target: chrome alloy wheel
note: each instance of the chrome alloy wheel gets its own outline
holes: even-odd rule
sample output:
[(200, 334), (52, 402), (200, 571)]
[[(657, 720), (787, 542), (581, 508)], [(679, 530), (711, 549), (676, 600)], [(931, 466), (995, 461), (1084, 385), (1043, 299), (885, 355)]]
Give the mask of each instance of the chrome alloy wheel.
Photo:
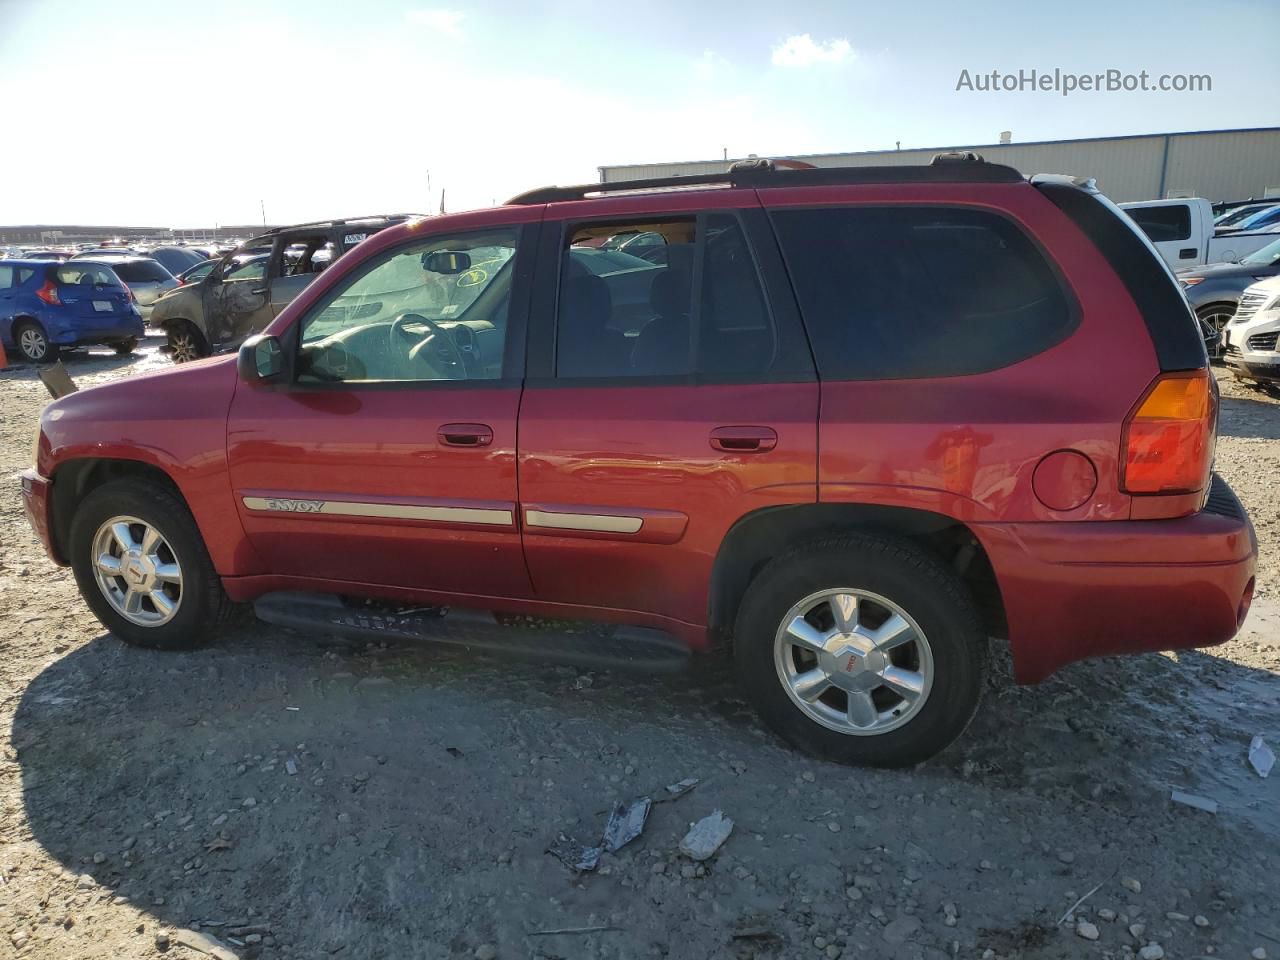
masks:
[(935, 667), (928, 639), (909, 615), (887, 598), (853, 587), (815, 592), (794, 605), (784, 617), (775, 635), (774, 656), (777, 675), (789, 697), (809, 718), (836, 732), (859, 736), (884, 734), (905, 724), (917, 714), (931, 693)]
[(24, 356), (28, 358), (42, 357), (48, 349), (47, 341), (43, 332), (34, 326), (27, 326), (21, 332), (19, 339), (19, 347)]
[(91, 554), (98, 586), (115, 611), (133, 624), (150, 627), (164, 625), (176, 614), (182, 600), (182, 575), (178, 557), (159, 530), (150, 524), (135, 517), (117, 515), (100, 526), (92, 541)]

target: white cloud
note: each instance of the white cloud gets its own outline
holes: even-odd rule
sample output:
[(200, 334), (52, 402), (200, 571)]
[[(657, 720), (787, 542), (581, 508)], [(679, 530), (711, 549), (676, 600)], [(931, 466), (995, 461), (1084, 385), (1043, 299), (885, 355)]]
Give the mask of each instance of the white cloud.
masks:
[(424, 25), (452, 37), (457, 37), (462, 35), (461, 23), (465, 15), (461, 12), (443, 9), (415, 9), (407, 12), (406, 16), (410, 21)]
[(789, 37), (773, 50), (772, 61), (775, 65), (785, 67), (806, 67), (818, 62), (833, 63), (841, 62), (854, 55), (851, 46), (846, 39), (840, 38), (815, 43), (808, 33)]

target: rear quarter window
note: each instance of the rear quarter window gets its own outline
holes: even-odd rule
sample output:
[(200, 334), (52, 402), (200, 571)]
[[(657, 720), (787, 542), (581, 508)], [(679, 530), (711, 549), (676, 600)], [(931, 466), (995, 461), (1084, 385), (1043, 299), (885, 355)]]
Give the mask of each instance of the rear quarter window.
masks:
[(66, 265), (56, 268), (55, 275), (58, 284), (63, 286), (74, 285), (116, 287), (120, 285), (120, 281), (110, 268), (94, 264), (85, 264), (69, 261)]
[(1143, 231), (1154, 242), (1169, 242), (1189, 239), (1191, 231), (1190, 207), (1184, 204), (1162, 207), (1132, 207), (1124, 208), (1125, 212)]
[(159, 264), (152, 261), (136, 261), (132, 262), (113, 263), (112, 268), (119, 277), (127, 283), (158, 282), (163, 282), (171, 278), (171, 274)]
[(991, 212), (958, 208), (904, 207), (775, 209), (772, 216), (817, 361), (820, 377), (850, 380), (907, 379), (966, 375), (990, 371), (1024, 360), (1063, 341), (1079, 322), (1056, 274), (1036, 245), (1012, 221)]

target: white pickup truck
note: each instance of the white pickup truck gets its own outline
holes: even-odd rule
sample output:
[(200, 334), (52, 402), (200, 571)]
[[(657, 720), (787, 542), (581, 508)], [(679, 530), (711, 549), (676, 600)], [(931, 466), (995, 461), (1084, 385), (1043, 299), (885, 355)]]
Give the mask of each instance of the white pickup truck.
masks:
[(1125, 203), (1119, 205), (1147, 235), (1173, 269), (1222, 262), (1235, 262), (1275, 240), (1280, 234), (1280, 223), (1256, 231), (1240, 232), (1226, 231), (1216, 236), (1211, 203), (1204, 197)]

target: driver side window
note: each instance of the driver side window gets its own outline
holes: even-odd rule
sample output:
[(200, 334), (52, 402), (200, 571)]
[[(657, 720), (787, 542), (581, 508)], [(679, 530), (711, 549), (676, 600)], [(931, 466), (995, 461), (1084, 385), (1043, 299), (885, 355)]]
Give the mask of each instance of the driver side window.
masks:
[(516, 228), (501, 229), (449, 237), (433, 237), (397, 248), (359, 267), (316, 304), (302, 320), (297, 380), (303, 383), (375, 383), (379, 382), (496, 379), (501, 376), (517, 238)]

